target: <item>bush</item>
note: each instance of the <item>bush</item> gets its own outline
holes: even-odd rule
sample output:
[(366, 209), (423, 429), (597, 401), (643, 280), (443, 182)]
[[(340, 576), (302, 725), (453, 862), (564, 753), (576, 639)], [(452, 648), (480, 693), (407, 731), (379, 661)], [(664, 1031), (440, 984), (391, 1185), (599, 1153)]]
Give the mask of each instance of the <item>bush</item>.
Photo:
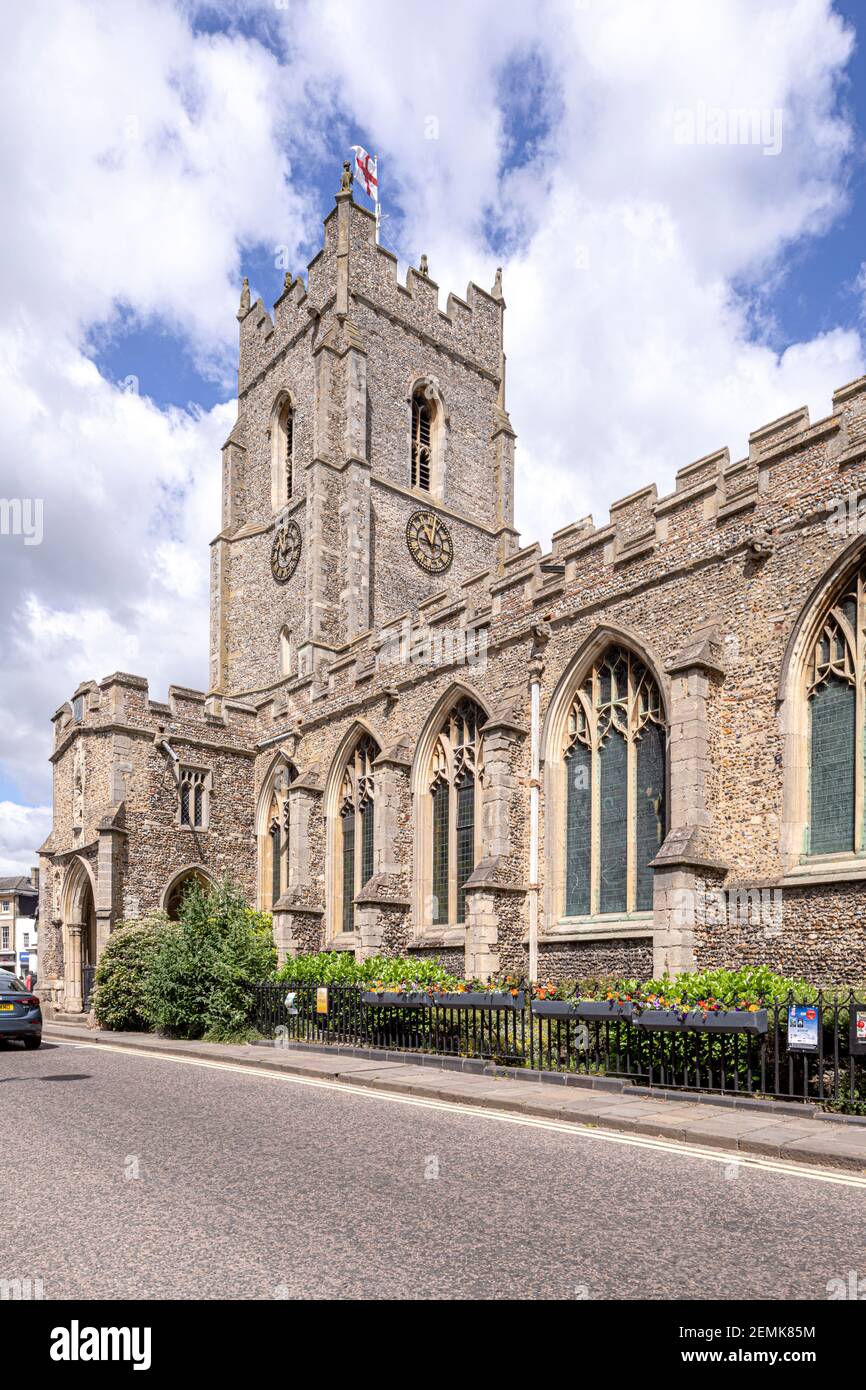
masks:
[(119, 923), (108, 939), (96, 970), (93, 1006), (98, 1023), (107, 1029), (133, 1031), (148, 1030), (149, 1024), (146, 1009), (146, 985), (163, 938), (171, 925), (165, 914), (157, 913), (144, 919)]
[(192, 883), (184, 898), (179, 922), (170, 924), (160, 941), (145, 988), (145, 1013), (154, 1029), (167, 1036), (224, 1041), (248, 1037), (252, 984), (272, 976), (276, 962), (270, 916), (249, 909), (238, 887), (225, 880), (218, 888)]
[(287, 960), (275, 977), (281, 981), (316, 983), (320, 985), (364, 984), (376, 981), (393, 984), (410, 982), (422, 985), (437, 983), (456, 985), (458, 978), (444, 969), (438, 959), (432, 960), (425, 957), (394, 957), (376, 956), (357, 963), (350, 951), (332, 951), (303, 954)]
[(700, 1001), (712, 998), (724, 1006), (731, 1007), (741, 1003), (767, 1004), (775, 1000), (786, 1001), (790, 993), (795, 1002), (808, 1002), (815, 997), (816, 989), (805, 981), (780, 976), (766, 966), (745, 968), (738, 970), (716, 969), (680, 974), (673, 979), (665, 978), (650, 981), (641, 987), (641, 996), (660, 994), (672, 1000), (680, 999), (684, 1005), (697, 1005)]

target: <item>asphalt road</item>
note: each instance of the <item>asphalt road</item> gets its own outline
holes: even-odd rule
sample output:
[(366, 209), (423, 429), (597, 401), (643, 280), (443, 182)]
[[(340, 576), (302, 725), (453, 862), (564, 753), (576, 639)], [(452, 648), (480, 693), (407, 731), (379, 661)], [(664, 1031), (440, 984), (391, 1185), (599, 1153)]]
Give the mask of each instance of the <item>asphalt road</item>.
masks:
[(866, 1275), (866, 1189), (598, 1138), (584, 1132), (570, 1133), (251, 1074), (67, 1044), (46, 1044), (33, 1054), (9, 1044), (0, 1050), (0, 1169), (4, 1191), (0, 1279), (41, 1278), (50, 1298), (626, 1298), (827, 1299), (827, 1281)]

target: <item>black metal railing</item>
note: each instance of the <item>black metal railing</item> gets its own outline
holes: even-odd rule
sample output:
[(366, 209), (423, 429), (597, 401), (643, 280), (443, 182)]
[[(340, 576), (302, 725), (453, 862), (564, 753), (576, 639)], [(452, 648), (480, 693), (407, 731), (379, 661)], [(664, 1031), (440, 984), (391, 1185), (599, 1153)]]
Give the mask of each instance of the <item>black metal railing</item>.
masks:
[(82, 1007), (85, 1012), (89, 1011), (90, 1002), (94, 988), (96, 971), (96, 967), (91, 965), (87, 965), (82, 968)]
[(306, 982), (266, 983), (255, 984), (252, 1023), (265, 1035), (291, 1042), (328, 1043), (494, 1060), (513, 1065), (526, 1065), (530, 1056), (532, 1023), (528, 1010), (509, 1007), (458, 1006), (447, 1004), (408, 1006), (364, 1002), (362, 986), (329, 985), (325, 999), (320, 986)]
[(331, 1044), (472, 1058), (547, 1071), (618, 1078), (649, 1087), (837, 1103), (843, 1108), (866, 1110), (866, 1001), (853, 994), (815, 992), (813, 999), (797, 1005), (815, 1012), (804, 1029), (789, 1029), (789, 1008), (797, 1002), (791, 997), (766, 1004), (766, 1031), (755, 1032), (747, 1014), (721, 1031), (701, 1025), (699, 1014), (656, 1027), (647, 1011), (640, 1017), (539, 1017), (526, 1002), (523, 1008), (364, 1002), (364, 987), (353, 985), (319, 986), (306, 982), (266, 982), (255, 985), (251, 1021), (263, 1035), (289, 1042)]

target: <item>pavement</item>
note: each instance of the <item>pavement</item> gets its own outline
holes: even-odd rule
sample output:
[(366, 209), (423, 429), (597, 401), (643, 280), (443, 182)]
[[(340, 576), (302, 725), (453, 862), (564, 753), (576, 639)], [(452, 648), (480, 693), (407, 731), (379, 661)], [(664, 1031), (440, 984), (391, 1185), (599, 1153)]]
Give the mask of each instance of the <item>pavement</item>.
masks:
[(641, 1088), (610, 1078), (572, 1078), (567, 1086), (557, 1075), (524, 1079), (525, 1073), (490, 1067), (483, 1071), (458, 1070), (459, 1058), (449, 1066), (432, 1057), (410, 1061), (361, 1054), (355, 1049), (316, 1049), (303, 1045), (229, 1045), (167, 1040), (147, 1035), (92, 1030), (79, 1024), (53, 1022), (45, 1028), (45, 1038), (80, 1038), (83, 1030), (90, 1042), (205, 1060), (220, 1060), (251, 1068), (365, 1088), (657, 1138), (711, 1148), (866, 1174), (866, 1121), (833, 1115), (807, 1104), (720, 1097), (700, 1100)]
[[(40, 1051), (0, 1047), (0, 1111), (4, 1181), (17, 1198), (4, 1206), (0, 1280), (40, 1280), (45, 1299), (361, 1299), (586, 1300), (826, 1299), (864, 1277), (866, 1178), (855, 1173), (648, 1137), (659, 1129), (644, 1104), (556, 1086), (328, 1056), (99, 1036), (71, 1027), (49, 1029)], [(705, 1121), (679, 1115), (664, 1103), (676, 1137)], [(839, 1129), (812, 1121), (813, 1131)]]

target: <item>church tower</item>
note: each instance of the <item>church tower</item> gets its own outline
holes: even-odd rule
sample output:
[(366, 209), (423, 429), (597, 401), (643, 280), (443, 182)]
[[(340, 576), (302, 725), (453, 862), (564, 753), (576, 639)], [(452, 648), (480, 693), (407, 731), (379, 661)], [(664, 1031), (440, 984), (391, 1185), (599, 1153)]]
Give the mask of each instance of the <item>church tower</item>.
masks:
[(443, 311), (425, 259), (399, 284), (396, 257), (375, 242), (375, 217), (354, 202), (347, 165), (342, 186), (324, 226), (324, 246), (309, 265), (307, 284), (289, 274), (271, 316), (245, 285), (241, 294), (238, 419), (223, 449), (222, 527), (212, 545), (210, 693), (225, 696), (255, 695), (312, 672), (367, 632), (400, 619), (437, 594), (458, 598), (466, 581), (486, 568), (496, 573), (518, 542), (513, 527), (514, 436), (505, 407), (502, 292), (499, 272), (490, 293), (470, 283), (464, 300), (450, 293)]

